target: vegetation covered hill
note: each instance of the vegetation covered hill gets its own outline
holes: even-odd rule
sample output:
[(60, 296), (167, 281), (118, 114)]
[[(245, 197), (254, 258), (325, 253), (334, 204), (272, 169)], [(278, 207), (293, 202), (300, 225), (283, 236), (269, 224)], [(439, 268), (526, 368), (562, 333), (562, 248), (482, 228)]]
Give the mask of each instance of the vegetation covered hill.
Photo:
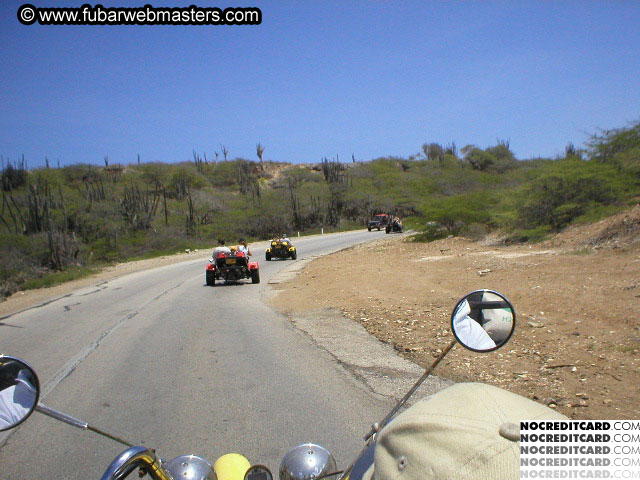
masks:
[(209, 162), (194, 152), (193, 162), (120, 165), (76, 165), (59, 168), (26, 169), (23, 160), (2, 163), (2, 206), (0, 210), (0, 289), (3, 297), (21, 288), (31, 288), (77, 276), (106, 263), (173, 252), (188, 248), (211, 247), (219, 236), (233, 242), (239, 238), (264, 239), (276, 234), (362, 227), (374, 213), (387, 212), (401, 216), (417, 231), (416, 240), (429, 240), (452, 234), (479, 236), (497, 228), (507, 232), (509, 241), (536, 240), (576, 222), (593, 221), (638, 202), (640, 194), (640, 121), (627, 127), (595, 134), (584, 151), (568, 145), (564, 157), (556, 159), (517, 160), (505, 140), (485, 149), (469, 145), (458, 151), (455, 145), (424, 144), (420, 153), (408, 158), (381, 158), (367, 162), (343, 163), (332, 161), (304, 165), (263, 162), (260, 144), (258, 149), (259, 163), (241, 159)]

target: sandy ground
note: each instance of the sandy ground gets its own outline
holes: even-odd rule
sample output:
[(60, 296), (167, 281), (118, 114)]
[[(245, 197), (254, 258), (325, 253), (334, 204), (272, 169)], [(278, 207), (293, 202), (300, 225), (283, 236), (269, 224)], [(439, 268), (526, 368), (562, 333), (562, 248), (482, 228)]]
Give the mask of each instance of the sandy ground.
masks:
[(551, 241), (536, 245), (500, 246), (491, 241), (477, 242), (460, 238), (451, 238), (427, 244), (411, 243), (397, 236), (346, 250), (311, 262), (294, 281), (274, 286), (279, 292), (271, 301), (276, 308), (288, 315), (317, 313), (325, 316), (328, 307), (338, 307), (342, 315), (360, 323), (372, 334), (418, 364), (427, 366), (452, 339), (449, 327), (451, 311), (460, 297), (475, 289), (488, 288), (501, 292), (514, 304), (517, 314), (517, 329), (509, 344), (497, 351), (487, 354), (477, 354), (457, 346), (434, 373), (459, 381), (479, 381), (497, 385), (548, 405), (573, 418), (596, 419), (640, 419), (640, 205), (631, 211), (592, 225), (568, 230)]

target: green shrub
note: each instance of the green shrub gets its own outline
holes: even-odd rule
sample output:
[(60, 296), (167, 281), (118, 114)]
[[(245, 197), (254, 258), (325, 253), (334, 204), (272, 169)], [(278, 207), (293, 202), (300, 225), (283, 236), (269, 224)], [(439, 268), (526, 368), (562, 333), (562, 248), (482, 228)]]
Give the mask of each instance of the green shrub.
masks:
[(616, 155), (631, 151), (640, 147), (640, 120), (625, 128), (621, 128), (609, 130), (603, 130), (598, 134), (593, 135), (588, 143), (590, 158), (600, 162), (614, 162)]
[(468, 152), (465, 158), (471, 165), (475, 170), (485, 171), (498, 162), (496, 158), (491, 152), (484, 151), (478, 148), (474, 148)]
[(50, 272), (38, 277), (27, 280), (21, 287), (25, 290), (48, 287), (80, 278), (90, 275), (96, 272), (96, 269), (84, 267), (71, 267), (65, 271)]
[(473, 193), (463, 194), (454, 196), (434, 199), (422, 207), (420, 211), (425, 219), (429, 222), (436, 222), (444, 227), (452, 234), (456, 234), (465, 226), (474, 223), (490, 223), (492, 212), (492, 206), (497, 202), (491, 193), (484, 192), (475, 192)]
[(67, 166), (62, 169), (66, 185), (80, 183), (89, 180), (104, 180), (105, 176), (103, 168), (88, 164), (77, 164), (73, 165)]
[(139, 165), (135, 167), (135, 171), (140, 175), (141, 180), (151, 187), (155, 187), (166, 186), (168, 182), (170, 172), (169, 166), (166, 164), (156, 162), (152, 163), (148, 163)]
[(28, 173), (24, 166), (24, 160), (21, 165), (17, 164), (9, 163), (2, 171), (0, 178), (3, 190), (7, 191), (22, 187), (26, 184)]
[(228, 187), (237, 185), (238, 175), (238, 167), (236, 161), (222, 161), (210, 164), (206, 170), (206, 176), (210, 183), (212, 185), (216, 187)]
[(574, 158), (560, 161), (537, 179), (531, 182), (524, 188), (518, 212), (519, 228), (530, 229), (545, 225), (549, 226), (554, 232), (562, 229), (594, 205), (609, 205), (622, 200), (634, 187), (628, 178), (618, 172), (614, 166), (590, 161), (583, 161)]
[(176, 198), (181, 199), (186, 197), (192, 189), (201, 189), (207, 184), (207, 180), (200, 174), (192, 164), (183, 164), (173, 168), (169, 180), (170, 194)]
[(536, 228), (530, 229), (520, 229), (515, 231), (508, 236), (505, 243), (512, 243), (535, 242), (543, 240), (551, 231), (551, 227), (547, 225), (543, 225)]
[(413, 235), (409, 236), (409, 241), (420, 242), (429, 242), (445, 238), (450, 234), (449, 230), (441, 225), (435, 222), (430, 222), (422, 227), (422, 231)]
[(614, 163), (622, 170), (627, 172), (636, 177), (636, 179), (640, 179), (640, 145), (626, 151), (616, 153), (613, 157)]

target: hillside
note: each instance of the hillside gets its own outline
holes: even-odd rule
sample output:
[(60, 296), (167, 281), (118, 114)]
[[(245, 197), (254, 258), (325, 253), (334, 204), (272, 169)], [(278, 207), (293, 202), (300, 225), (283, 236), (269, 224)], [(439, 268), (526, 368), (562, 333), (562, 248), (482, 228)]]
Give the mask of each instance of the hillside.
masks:
[(569, 145), (563, 158), (517, 160), (505, 140), (484, 149), (469, 144), (459, 151), (455, 145), (424, 144), (420, 152), (407, 158), (389, 157), (363, 162), (342, 163), (325, 159), (315, 164), (290, 164), (239, 159), (212, 161), (194, 152), (192, 162), (113, 165), (106, 156), (103, 166), (85, 164), (27, 170), (24, 159), (2, 163), (2, 206), (0, 210), (0, 292), (2, 297), (21, 289), (35, 288), (75, 278), (114, 262), (150, 257), (188, 249), (207, 248), (221, 236), (233, 242), (242, 236), (254, 241), (285, 232), (333, 231), (361, 227), (374, 213), (387, 212), (404, 218), (406, 224), (419, 232), (414, 240), (429, 241), (453, 235), (481, 238), (498, 232), (502, 242), (511, 243), (541, 240), (572, 225), (596, 221), (627, 208), (640, 198), (640, 123), (594, 135), (586, 150), (578, 150)]

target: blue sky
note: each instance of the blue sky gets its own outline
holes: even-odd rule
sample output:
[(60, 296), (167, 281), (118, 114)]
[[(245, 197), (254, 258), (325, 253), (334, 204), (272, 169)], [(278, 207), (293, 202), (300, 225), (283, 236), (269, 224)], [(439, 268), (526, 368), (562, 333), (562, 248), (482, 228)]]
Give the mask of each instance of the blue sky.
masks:
[[(200, 1), (126, 2), (101, 2), (106, 6), (188, 6), (258, 6), (263, 13), (261, 26), (22, 26), (15, 15), (22, 2), (3, 1), (0, 7), (0, 153), (6, 161), (24, 155), (30, 166), (43, 165), (45, 156), (64, 165), (83, 162), (100, 163), (107, 154), (113, 163), (134, 163), (139, 153), (143, 162), (190, 160), (193, 149), (212, 158), (222, 143), (228, 147), (230, 157), (256, 158), (256, 142), (265, 146), (265, 159), (290, 162), (315, 162), (328, 158), (367, 160), (385, 155), (408, 156), (419, 151), (423, 143), (494, 145), (497, 139), (508, 139), (518, 158), (559, 155), (569, 141), (580, 146), (596, 129), (621, 127), (640, 118), (640, 1), (486, 1), (371, 1), (258, 1), (219, 3)], [(36, 7), (82, 5), (83, 1), (42, 3), (30, 0)]]

